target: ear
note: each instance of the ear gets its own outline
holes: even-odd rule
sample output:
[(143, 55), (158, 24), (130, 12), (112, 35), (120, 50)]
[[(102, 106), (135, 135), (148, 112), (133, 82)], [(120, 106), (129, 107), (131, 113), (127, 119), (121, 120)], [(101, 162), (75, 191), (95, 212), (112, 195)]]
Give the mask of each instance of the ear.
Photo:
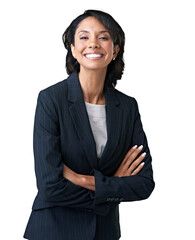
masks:
[(75, 52), (75, 48), (73, 44), (71, 44), (71, 51), (74, 58), (76, 58)]
[(117, 56), (120, 49), (119, 45), (115, 45), (114, 47), (113, 54), (113, 58), (114, 60)]

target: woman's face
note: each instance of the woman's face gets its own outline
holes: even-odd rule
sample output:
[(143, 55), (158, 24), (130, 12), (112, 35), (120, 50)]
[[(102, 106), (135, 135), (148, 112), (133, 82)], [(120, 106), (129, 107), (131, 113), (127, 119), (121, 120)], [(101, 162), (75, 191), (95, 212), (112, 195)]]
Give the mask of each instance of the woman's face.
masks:
[(75, 33), (74, 42), (74, 47), (72, 44), (71, 47), (72, 53), (74, 58), (76, 58), (80, 65), (80, 69), (84, 68), (88, 70), (94, 70), (107, 69), (108, 64), (117, 56), (119, 49), (118, 45), (114, 46), (113, 42), (108, 30), (96, 18), (92, 17), (88, 17), (80, 22)]

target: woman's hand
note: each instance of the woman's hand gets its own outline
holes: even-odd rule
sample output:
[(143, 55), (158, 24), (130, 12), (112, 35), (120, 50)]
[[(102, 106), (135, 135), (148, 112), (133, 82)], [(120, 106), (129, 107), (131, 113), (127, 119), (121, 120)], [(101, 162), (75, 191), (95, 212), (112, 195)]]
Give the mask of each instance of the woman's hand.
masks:
[[(143, 147), (142, 144), (138, 149), (137, 146), (132, 147), (127, 153), (121, 164), (115, 173), (114, 176), (121, 177), (126, 176), (135, 175), (140, 172), (144, 165), (144, 163), (141, 163), (143, 160), (146, 154), (145, 153), (141, 154), (137, 159), (137, 156), (141, 151)], [(74, 184), (88, 189), (94, 191), (95, 191), (95, 177), (93, 176), (78, 174), (72, 170), (64, 164), (63, 171), (63, 177), (70, 181)]]
[(142, 145), (137, 148), (137, 145), (136, 145), (130, 149), (125, 156), (121, 164), (115, 173), (114, 176), (122, 177), (126, 176), (135, 175), (140, 172), (140, 171), (143, 167), (144, 166), (144, 162), (142, 162), (146, 155), (146, 153), (143, 153), (136, 159), (137, 156), (141, 151), (143, 147)]

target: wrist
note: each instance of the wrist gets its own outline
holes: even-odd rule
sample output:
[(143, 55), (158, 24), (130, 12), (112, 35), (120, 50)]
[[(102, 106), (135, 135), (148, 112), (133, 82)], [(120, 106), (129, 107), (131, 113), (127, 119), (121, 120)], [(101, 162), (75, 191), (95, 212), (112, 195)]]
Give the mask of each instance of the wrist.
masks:
[(80, 186), (90, 190), (95, 191), (95, 178), (94, 176), (84, 175), (78, 174), (78, 179), (77, 177), (78, 185)]

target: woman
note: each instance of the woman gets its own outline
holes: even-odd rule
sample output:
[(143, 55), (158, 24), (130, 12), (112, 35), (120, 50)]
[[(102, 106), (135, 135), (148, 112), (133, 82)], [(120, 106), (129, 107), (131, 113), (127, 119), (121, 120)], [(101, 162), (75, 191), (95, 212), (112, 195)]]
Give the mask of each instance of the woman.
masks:
[(120, 238), (119, 209), (119, 202), (142, 200), (149, 197), (154, 188), (153, 174), (151, 163), (151, 157), (145, 134), (143, 130), (137, 103), (135, 99), (115, 89), (117, 80), (121, 78), (124, 66), (123, 58), (124, 46), (124, 32), (116, 21), (107, 13), (94, 10), (88, 10), (74, 20), (63, 34), (63, 41), (67, 50), (66, 65), (67, 72), (70, 76), (66, 79), (41, 91), (38, 97), (34, 128), (34, 146), (35, 168), (38, 192), (33, 204), (32, 211), (23, 237), (32, 240), (115, 240)]

